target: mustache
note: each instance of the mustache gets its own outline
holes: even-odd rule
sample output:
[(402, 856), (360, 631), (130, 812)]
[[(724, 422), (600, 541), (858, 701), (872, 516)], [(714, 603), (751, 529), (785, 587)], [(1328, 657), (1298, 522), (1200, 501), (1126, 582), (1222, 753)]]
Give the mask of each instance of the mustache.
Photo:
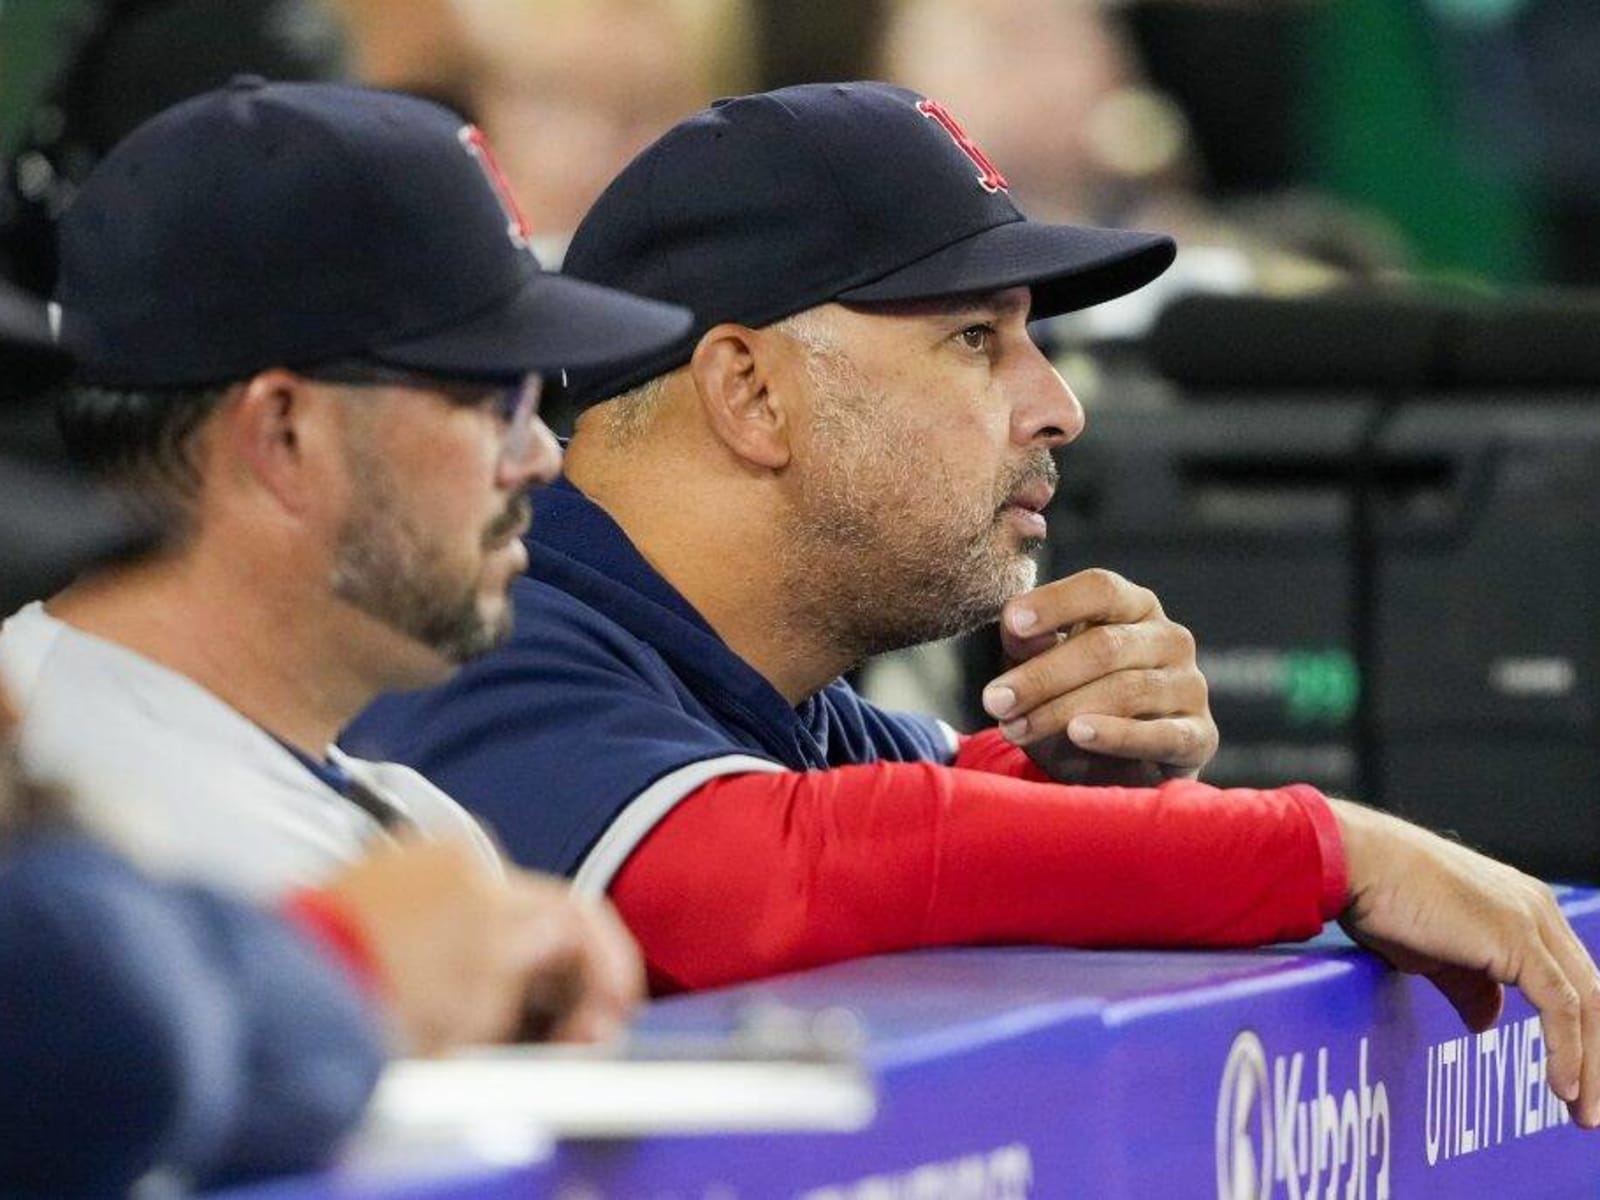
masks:
[(525, 531), (532, 524), (531, 499), (527, 492), (523, 492), (512, 498), (503, 512), (485, 527), (482, 537), (482, 547), (487, 550), (506, 542)]
[(1040, 483), (1047, 485), (1053, 492), (1058, 487), (1060, 475), (1056, 462), (1048, 451), (1040, 450), (1002, 476), (996, 487), (995, 504), (996, 513), (1004, 509), (1011, 497), (1024, 487)]

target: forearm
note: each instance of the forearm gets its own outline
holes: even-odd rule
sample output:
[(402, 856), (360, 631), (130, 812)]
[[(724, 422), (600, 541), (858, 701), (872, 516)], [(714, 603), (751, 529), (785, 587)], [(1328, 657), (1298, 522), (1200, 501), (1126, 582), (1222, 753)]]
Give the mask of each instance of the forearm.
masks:
[(1323, 800), (1311, 789), (1261, 792), (1174, 781), (1155, 789), (1078, 788), (916, 763), (858, 766), (818, 772), (738, 776), (712, 782), (687, 798), (646, 839), (614, 881), (612, 895), (643, 949), (657, 990), (707, 987), (864, 955), (924, 946), (1031, 942), (1080, 946), (1244, 945), (1308, 937), (1343, 906), (1344, 876), (1337, 828)]

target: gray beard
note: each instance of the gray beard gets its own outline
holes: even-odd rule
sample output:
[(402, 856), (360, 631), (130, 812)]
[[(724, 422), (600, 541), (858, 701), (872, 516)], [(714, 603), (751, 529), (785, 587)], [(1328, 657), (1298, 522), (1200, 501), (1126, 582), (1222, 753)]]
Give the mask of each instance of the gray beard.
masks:
[(343, 531), (332, 578), (333, 592), (357, 609), (439, 654), (445, 661), (459, 665), (501, 645), (510, 633), (510, 609), (491, 621), (479, 611), (476, 585), (450, 590), (432, 581), (424, 565), (429, 556), (416, 545), (407, 546), (392, 532), (378, 533), (351, 525)]
[(1054, 471), (1036, 461), (1000, 481), (998, 502), (985, 514), (961, 513), (959, 523), (973, 532), (935, 545), (914, 535), (895, 537), (893, 513), (909, 511), (894, 495), (865, 496), (845, 478), (822, 479), (808, 488), (788, 519), (790, 532), (781, 552), (781, 572), (789, 599), (786, 618), (798, 636), (796, 644), (823, 645), (853, 665), (871, 656), (964, 633), (996, 619), (1005, 600), (1035, 585), (1042, 540), (1026, 539), (1018, 551), (1002, 548), (1004, 514), (1000, 507), (1022, 479)]
[(824, 644), (853, 666), (873, 656), (962, 634), (996, 620), (1006, 599), (1032, 587), (1037, 577), (1037, 562), (1021, 558), (1013, 569), (997, 571), (986, 546), (971, 542), (957, 559), (892, 564), (871, 550), (853, 551), (835, 547), (827, 554), (835, 568), (808, 572), (803, 569), (787, 572), (789, 595), (794, 598), (788, 621), (798, 630), (805, 630), (805, 641)]

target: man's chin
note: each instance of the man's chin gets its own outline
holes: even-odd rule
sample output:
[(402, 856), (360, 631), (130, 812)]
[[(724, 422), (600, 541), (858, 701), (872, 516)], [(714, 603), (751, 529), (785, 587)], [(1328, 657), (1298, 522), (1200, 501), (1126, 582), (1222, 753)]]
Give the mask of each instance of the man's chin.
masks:
[(457, 612), (452, 619), (438, 618), (422, 627), (409, 627), (403, 623), (395, 623), (393, 627), (433, 655), (439, 662), (440, 682), (464, 665), (497, 649), (509, 640), (513, 626), (513, 614), (509, 602), (499, 601), (491, 605), (483, 602)]
[(1032, 590), (1037, 586), (1039, 577), (1039, 564), (1034, 556), (1043, 543), (1031, 549), (1024, 548), (1010, 564), (1009, 576), (1001, 603), (1019, 594)]
[(464, 625), (448, 638), (434, 647), (455, 667), (460, 667), (501, 647), (510, 639), (513, 629), (513, 615), (509, 604), (502, 603), (491, 614), (480, 611), (478, 620), (469, 628)]
[(1003, 520), (996, 523), (987, 552), (996, 569), (996, 574), (1009, 575), (1014, 570), (1019, 574), (1026, 573), (1027, 583), (1017, 590), (1026, 590), (1036, 585), (1038, 573), (1038, 561), (1047, 544), (1047, 539), (1039, 536), (1020, 534)]
[(998, 620), (1004, 605), (1008, 600), (1037, 586), (1040, 565), (1029, 555), (1018, 551), (992, 557), (986, 566), (980, 567), (963, 581), (950, 580), (948, 588), (934, 589), (952, 598), (935, 630), (926, 631), (918, 641), (926, 641), (964, 634)]

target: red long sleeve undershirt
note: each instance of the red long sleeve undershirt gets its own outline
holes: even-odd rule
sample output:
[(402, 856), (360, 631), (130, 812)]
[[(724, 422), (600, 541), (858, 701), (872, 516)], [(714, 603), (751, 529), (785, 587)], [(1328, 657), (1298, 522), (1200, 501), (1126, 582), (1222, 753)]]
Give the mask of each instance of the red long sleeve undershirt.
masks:
[(1319, 793), (1304, 784), (1271, 791), (1217, 788), (1184, 779), (1145, 789), (1065, 786), (1048, 781), (1022, 752), (989, 733), (963, 739), (955, 764), (881, 763), (817, 771), (749, 774), (716, 779), (687, 796), (644, 840), (613, 881), (610, 895), (642, 947), (656, 993), (715, 986), (874, 953), (951, 944), (1040, 943), (1080, 946), (1235, 946), (1306, 938), (1344, 908), (1345, 864), (1336, 819)]

